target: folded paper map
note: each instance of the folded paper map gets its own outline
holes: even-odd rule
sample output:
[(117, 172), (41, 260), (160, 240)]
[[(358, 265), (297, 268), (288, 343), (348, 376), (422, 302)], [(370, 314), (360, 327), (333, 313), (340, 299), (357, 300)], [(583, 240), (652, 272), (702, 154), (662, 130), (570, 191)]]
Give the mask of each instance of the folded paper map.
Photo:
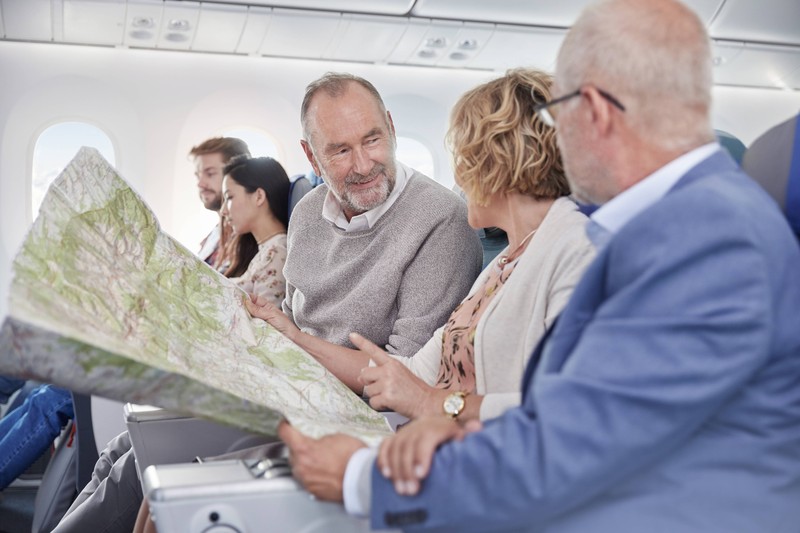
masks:
[(95, 149), (83, 148), (50, 187), (38, 215), (14, 263), (8, 315), (0, 330), (0, 374), (32, 378), (80, 392), (127, 402), (149, 404), (225, 423), (257, 433), (273, 435), (281, 416), (305, 433), (315, 437), (342, 431), (372, 443), (391, 432), (385, 420), (309, 355), (263, 321), (251, 318), (242, 304), (247, 295), (162, 231), (152, 211)]

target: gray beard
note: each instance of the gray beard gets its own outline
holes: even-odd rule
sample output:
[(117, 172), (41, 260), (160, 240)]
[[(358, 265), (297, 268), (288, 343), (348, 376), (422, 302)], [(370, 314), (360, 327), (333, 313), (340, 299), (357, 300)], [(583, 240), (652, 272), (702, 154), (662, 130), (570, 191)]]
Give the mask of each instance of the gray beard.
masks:
[(390, 181), (388, 177), (377, 187), (369, 193), (374, 199), (370, 201), (363, 201), (356, 195), (352, 195), (346, 190), (340, 201), (349, 211), (363, 213), (381, 205), (387, 200), (393, 189), (394, 185), (394, 180)]
[[(394, 188), (396, 181), (396, 174), (387, 172), (386, 166), (382, 165), (375, 165), (367, 176), (351, 173), (345, 180), (345, 187), (341, 194), (334, 192), (341, 205), (344, 210), (354, 212), (358, 214), (366, 212), (377, 207), (386, 201)], [(346, 189), (348, 184), (363, 183), (375, 178), (380, 173), (384, 174), (385, 178), (377, 187), (369, 191), (369, 194), (364, 195), (352, 193)], [(368, 199), (364, 199), (365, 195)]]

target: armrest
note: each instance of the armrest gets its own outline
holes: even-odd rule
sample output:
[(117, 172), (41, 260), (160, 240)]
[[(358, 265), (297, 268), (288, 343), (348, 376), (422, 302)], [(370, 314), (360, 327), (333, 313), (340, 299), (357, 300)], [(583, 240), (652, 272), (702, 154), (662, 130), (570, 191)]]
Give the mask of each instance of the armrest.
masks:
[(197, 457), (206, 457), (218, 455), (243, 447), (270, 442), (276, 440), (231, 427), (149, 406), (126, 404), (125, 411), (126, 424), (130, 435), (140, 477), (148, 466), (155, 464), (169, 464), (190, 462)]

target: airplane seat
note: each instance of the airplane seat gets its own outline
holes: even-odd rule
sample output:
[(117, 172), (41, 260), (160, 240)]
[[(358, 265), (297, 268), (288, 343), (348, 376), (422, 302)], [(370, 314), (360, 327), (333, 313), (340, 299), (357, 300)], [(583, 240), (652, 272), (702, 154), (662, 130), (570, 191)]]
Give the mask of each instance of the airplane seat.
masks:
[(90, 481), (93, 469), (98, 457), (91, 414), (91, 397), (87, 395), (72, 393), (75, 417), (62, 432), (62, 437), (52, 456), (43, 476), (35, 499), (32, 532), (50, 532), (55, 527), (66, 512), (81, 489)]
[(508, 237), (505, 231), (496, 227), (490, 227), (477, 230), (483, 250), (483, 268), (485, 269), (491, 262), (508, 244)]
[[(475, 230), (480, 240), (483, 251), (483, 260), (482, 269), (485, 269), (491, 262), (508, 244), (508, 238), (505, 231), (496, 227), (489, 227)], [(466, 202), (466, 197), (464, 191), (455, 183), (451, 190), (459, 195), (462, 200)]]
[(756, 139), (745, 153), (742, 164), (744, 171), (758, 182), (776, 201), (786, 216), (795, 235), (800, 239), (800, 122), (796, 114), (791, 118), (773, 127)]
[(76, 476), (77, 486), (80, 491), (91, 479), (92, 473), (95, 465), (99, 457), (95, 436), (92, 413), (91, 396), (82, 394), (73, 393), (73, 406), (75, 415), (77, 446), (78, 450), (76, 468)]
[(720, 145), (727, 150), (733, 159), (741, 166), (742, 161), (746, 148), (745, 144), (739, 139), (730, 133), (720, 130), (715, 129), (714, 132)]
[(300, 174), (290, 177), (289, 207), (288, 212), (289, 218), (291, 218), (292, 211), (297, 204), (305, 195), (322, 182), (322, 180), (312, 170), (305, 174)]
[(70, 421), (62, 432), (61, 437), (44, 473), (35, 498), (32, 525), (32, 533), (46, 533), (52, 531), (64, 515), (78, 493), (77, 480), (78, 444), (77, 427), (75, 421)]
[(12, 411), (23, 404), (28, 395), (41, 384), (40, 382), (29, 380), (24, 382), (22, 387), (10, 394), (6, 403), (0, 407), (0, 417)]

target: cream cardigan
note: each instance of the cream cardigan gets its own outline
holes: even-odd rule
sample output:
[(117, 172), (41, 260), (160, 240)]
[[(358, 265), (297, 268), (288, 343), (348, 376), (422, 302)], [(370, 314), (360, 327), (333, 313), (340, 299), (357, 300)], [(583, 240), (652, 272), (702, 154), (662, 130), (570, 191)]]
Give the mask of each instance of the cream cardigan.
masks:
[[(521, 400), (520, 386), (522, 375), (528, 360), (539, 339), (565, 306), (575, 286), (595, 254), (594, 247), (585, 235), (585, 225), (588, 219), (577, 210), (577, 206), (566, 197), (555, 201), (528, 245), (513, 272), (484, 312), (477, 325), (474, 348), (477, 393), (484, 396), (480, 411), (481, 420), (496, 417), (509, 408), (519, 405)], [(412, 357), (394, 357), (430, 385), (435, 385), (441, 360), (442, 338), (444, 327), (439, 327), (429, 341)], [(484, 283), (493, 265), (489, 265), (480, 275), (470, 291), (470, 295)], [(507, 247), (500, 255), (508, 252)]]

